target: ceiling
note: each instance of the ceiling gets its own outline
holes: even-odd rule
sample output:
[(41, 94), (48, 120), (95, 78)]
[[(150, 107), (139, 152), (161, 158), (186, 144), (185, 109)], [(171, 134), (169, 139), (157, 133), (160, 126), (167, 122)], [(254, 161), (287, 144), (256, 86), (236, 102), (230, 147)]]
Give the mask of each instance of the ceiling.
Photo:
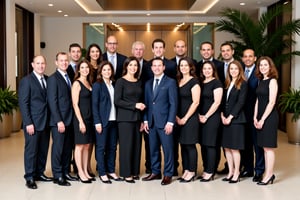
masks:
[[(268, 6), (278, 1), (279, 0), (15, 0), (15, 3), (26, 9), (42, 16), (62, 16), (66, 15), (69, 17), (95, 17), (104, 15), (123, 16), (135, 16), (135, 17), (148, 15), (149, 17), (162, 16), (174, 16), (172, 15), (188, 17), (196, 15), (201, 16), (218, 16), (222, 8), (228, 7), (252, 13), (256, 13), (258, 8)], [(239, 5), (242, 1), (246, 5)], [(50, 2), (54, 6), (47, 6)]]

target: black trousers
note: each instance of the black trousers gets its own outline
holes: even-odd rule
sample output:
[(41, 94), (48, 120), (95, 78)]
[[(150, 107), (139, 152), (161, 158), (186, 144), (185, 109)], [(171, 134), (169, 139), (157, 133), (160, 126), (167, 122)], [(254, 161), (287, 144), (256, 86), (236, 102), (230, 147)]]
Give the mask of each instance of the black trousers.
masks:
[(216, 163), (216, 158), (217, 152), (216, 147), (212, 146), (208, 146), (202, 145), (201, 147), (201, 151), (203, 162), (203, 164), (204, 172), (211, 173), (215, 173)]
[(196, 146), (195, 144), (181, 144), (181, 150), (182, 160), (183, 170), (188, 170), (192, 172), (197, 172), (197, 164), (198, 158)]

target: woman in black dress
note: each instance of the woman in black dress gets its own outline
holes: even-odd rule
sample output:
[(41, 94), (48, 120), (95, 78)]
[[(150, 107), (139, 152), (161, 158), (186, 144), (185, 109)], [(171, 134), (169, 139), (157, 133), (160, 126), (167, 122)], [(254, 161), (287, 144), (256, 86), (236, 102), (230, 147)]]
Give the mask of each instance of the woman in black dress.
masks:
[(182, 165), (184, 172), (182, 176), (179, 180), (184, 183), (192, 181), (195, 177), (197, 169), (197, 152), (196, 145), (199, 141), (199, 124), (197, 112), (196, 112), (199, 104), (201, 91), (199, 83), (195, 73), (195, 67), (192, 60), (186, 57), (181, 59), (180, 60), (178, 65), (177, 78), (179, 89), (179, 101), (178, 112), (176, 118), (176, 123), (178, 124), (179, 142), (181, 147), (181, 151)]
[(75, 114), (73, 123), (74, 127), (75, 149), (75, 160), (78, 170), (78, 176), (82, 183), (91, 183), (91, 180), (95, 180), (88, 174), (88, 167), (89, 149), (92, 142), (93, 127), (92, 125), (93, 121), (92, 117), (91, 98), (92, 87), (91, 86), (91, 67), (90, 63), (86, 60), (82, 60), (76, 67), (74, 82), (72, 86), (72, 99), (73, 107)]
[(200, 132), (200, 140), (203, 163), (204, 172), (200, 177), (200, 182), (207, 182), (214, 179), (214, 175), (216, 163), (216, 149), (218, 133), (220, 122), (220, 111), (219, 107), (221, 103), (223, 91), (223, 87), (221, 82), (218, 78), (216, 69), (213, 62), (209, 61), (205, 61), (202, 68), (203, 80), (201, 83), (201, 93), (199, 110)]
[(92, 67), (92, 73), (91, 71), (92, 77), (92, 83), (96, 82), (97, 78), (97, 71), (101, 62), (102, 62), (102, 53), (101, 49), (99, 45), (95, 43), (91, 43), (93, 44), (89, 45), (88, 50), (87, 48), (86, 59), (91, 63)]
[(143, 127), (141, 115), (141, 111), (145, 110), (145, 106), (141, 101), (143, 96), (142, 83), (138, 78), (140, 69), (140, 65), (138, 60), (134, 57), (129, 57), (124, 61), (123, 70), (123, 76), (117, 80), (115, 87), (115, 97), (114, 101), (117, 108), (117, 117), (119, 140), (119, 154), (120, 176), (124, 177), (126, 182), (131, 183), (135, 183), (134, 179), (139, 179), (140, 166), (141, 146), (141, 131)]
[(261, 56), (257, 62), (258, 67), (256, 71), (256, 75), (260, 80), (259, 84), (256, 90), (257, 96), (257, 100), (255, 105), (254, 116), (254, 125), (257, 130), (257, 142), (258, 146), (263, 147), (264, 151), (265, 165), (265, 172), (262, 180), (256, 184), (260, 185), (266, 185), (270, 183), (272, 184), (275, 178), (273, 171), (275, 160), (275, 154), (274, 150), (277, 146), (277, 138), (278, 116), (275, 106), (277, 96), (278, 88), (277, 77), (278, 79), (278, 73), (272, 59), (266, 56)]
[(200, 86), (195, 74), (195, 67), (192, 60), (186, 57), (179, 60), (178, 70), (177, 77), (179, 88), (179, 99), (178, 112), (176, 118), (176, 123), (178, 124), (179, 142), (181, 146), (181, 154), (184, 172), (179, 182), (189, 182), (193, 180), (196, 174), (197, 168), (197, 152), (196, 145), (199, 141), (199, 124), (197, 112), (196, 112), (199, 104), (201, 91)]
[(227, 162), (228, 164), (229, 172), (226, 177), (221, 180), (226, 181), (230, 183), (236, 183), (239, 181), (240, 169), (240, 160), (241, 162), (240, 150), (244, 149), (245, 143), (245, 128), (246, 118), (243, 109), (246, 100), (247, 92), (247, 85), (244, 74), (242, 66), (239, 61), (234, 60), (230, 63), (228, 67), (227, 76), (225, 82), (225, 90), (223, 96), (222, 106), (221, 113), (221, 118), (223, 126), (222, 135), (222, 147), (224, 148)]

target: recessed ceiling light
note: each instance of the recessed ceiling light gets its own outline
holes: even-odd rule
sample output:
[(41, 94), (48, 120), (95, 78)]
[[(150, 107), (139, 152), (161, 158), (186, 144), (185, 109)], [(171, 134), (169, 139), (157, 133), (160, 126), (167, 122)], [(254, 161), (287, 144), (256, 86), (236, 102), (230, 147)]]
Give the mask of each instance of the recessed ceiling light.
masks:
[(55, 5), (51, 3), (48, 4), (49, 7), (53, 7)]
[(243, 2), (241, 2), (240, 5), (243, 6), (246, 4)]
[(60, 13), (64, 12), (61, 10), (56, 11), (59, 13)]
[(290, 2), (286, 1), (283, 3), (285, 5), (289, 3)]
[(152, 14), (148, 13), (145, 15), (149, 16)]
[(64, 17), (68, 17), (68, 14), (65, 14)]

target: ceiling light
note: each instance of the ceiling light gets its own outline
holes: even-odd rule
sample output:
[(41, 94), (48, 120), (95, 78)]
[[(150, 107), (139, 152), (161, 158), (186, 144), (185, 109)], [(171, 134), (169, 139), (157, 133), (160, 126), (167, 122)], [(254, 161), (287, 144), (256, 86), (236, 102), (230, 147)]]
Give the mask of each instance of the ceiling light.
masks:
[(286, 1), (283, 3), (285, 5), (289, 3), (290, 2)]
[(65, 14), (64, 17), (68, 17), (68, 14)]
[(49, 7), (53, 7), (55, 5), (51, 3), (48, 4)]
[(246, 4), (243, 2), (241, 2), (240, 5), (243, 6)]
[(152, 14), (148, 13), (145, 15), (149, 16)]
[(56, 12), (61, 13), (62, 13), (62, 10), (59, 10)]

